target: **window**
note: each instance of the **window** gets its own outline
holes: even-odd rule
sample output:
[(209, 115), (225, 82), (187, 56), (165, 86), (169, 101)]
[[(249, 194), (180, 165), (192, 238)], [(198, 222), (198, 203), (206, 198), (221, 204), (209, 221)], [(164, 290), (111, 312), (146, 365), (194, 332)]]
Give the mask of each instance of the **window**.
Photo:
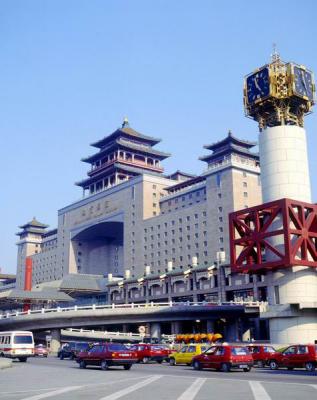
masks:
[(135, 188), (133, 185), (131, 189), (132, 190), (131, 194), (132, 200), (135, 200)]
[(218, 218), (219, 222), (223, 222), (223, 217), (220, 217)]
[(220, 193), (218, 193), (218, 198), (221, 199), (222, 198), (222, 194)]
[(194, 215), (195, 219), (198, 219), (198, 214), (196, 214)]
[(152, 185), (152, 189), (156, 189), (158, 187), (156, 185)]
[(219, 228), (219, 232), (223, 233), (221, 232), (223, 232), (223, 227), (220, 226)]
[(179, 223), (182, 223), (182, 218), (179, 218)]
[(275, 302), (276, 304), (280, 304), (279, 288), (279, 286), (274, 286), (274, 290)]
[(219, 208), (218, 206), (218, 212), (222, 212), (223, 210), (224, 209), (220, 206)]
[(243, 187), (247, 187), (247, 182), (243, 182)]
[(247, 177), (247, 174), (244, 170), (243, 173), (243, 177)]
[(221, 187), (221, 175), (219, 172), (216, 176), (216, 181), (217, 187)]
[(244, 192), (244, 197), (248, 197), (248, 193), (246, 192)]

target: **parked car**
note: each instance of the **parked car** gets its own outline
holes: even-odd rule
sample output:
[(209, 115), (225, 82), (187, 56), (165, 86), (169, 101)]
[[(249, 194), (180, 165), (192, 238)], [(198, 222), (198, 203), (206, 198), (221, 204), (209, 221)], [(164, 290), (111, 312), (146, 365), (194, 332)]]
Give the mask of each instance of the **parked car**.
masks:
[(245, 372), (249, 372), (253, 365), (253, 360), (252, 356), (246, 346), (240, 346), (222, 345), (220, 346), (213, 346), (203, 353), (193, 358), (192, 365), (195, 370), (200, 370), (204, 368), (211, 368), (225, 372), (228, 372), (232, 369), (241, 369)]
[(272, 356), (268, 362), (271, 370), (275, 370), (281, 367), (285, 367), (291, 370), (295, 368), (304, 368), (308, 371), (312, 372), (316, 369), (317, 361), (317, 345), (309, 344), (304, 345), (293, 345), (288, 347), (282, 352), (277, 352)]
[(249, 345), (251, 346), (247, 346), (253, 358), (254, 364), (255, 365), (262, 368), (267, 365), (268, 365), (269, 360), (272, 359), (277, 351), (274, 347), (265, 345)]
[(36, 356), (47, 357), (48, 355), (48, 350), (43, 344), (39, 344), (34, 347), (34, 355)]
[(147, 363), (150, 361), (155, 361), (159, 363), (161, 363), (165, 360), (169, 359), (170, 354), (171, 350), (165, 345), (153, 344), (142, 344), (144, 343), (140, 344), (134, 345), (130, 347), (130, 350), (136, 352), (137, 356), (139, 362)]
[(101, 343), (93, 346), (89, 351), (85, 351), (78, 353), (76, 360), (79, 364), (79, 367), (83, 369), (88, 365), (93, 365), (100, 366), (102, 370), (107, 370), (111, 366), (123, 366), (125, 370), (129, 370), (133, 364), (138, 361), (136, 352), (131, 351), (127, 349), (127, 347), (121, 344), (111, 343)]
[(62, 361), (64, 358), (75, 359), (77, 355), (79, 352), (88, 350), (90, 348), (90, 344), (86, 342), (71, 342), (66, 345), (62, 347), (59, 351), (57, 355)]
[(179, 364), (184, 364), (191, 365), (193, 358), (194, 357), (204, 352), (209, 348), (210, 348), (210, 345), (206, 344), (191, 344), (183, 346), (179, 351), (170, 355), (169, 362), (172, 366)]

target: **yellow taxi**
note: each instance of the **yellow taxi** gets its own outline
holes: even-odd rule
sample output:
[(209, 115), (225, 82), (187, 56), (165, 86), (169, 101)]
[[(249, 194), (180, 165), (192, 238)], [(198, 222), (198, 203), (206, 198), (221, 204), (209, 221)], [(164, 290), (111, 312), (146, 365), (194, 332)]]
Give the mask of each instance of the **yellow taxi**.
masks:
[(210, 346), (209, 344), (204, 344), (190, 343), (190, 344), (183, 346), (178, 352), (174, 353), (171, 354), (169, 360), (170, 365), (173, 366), (179, 364), (184, 364), (191, 365), (193, 357), (202, 353), (207, 350)]

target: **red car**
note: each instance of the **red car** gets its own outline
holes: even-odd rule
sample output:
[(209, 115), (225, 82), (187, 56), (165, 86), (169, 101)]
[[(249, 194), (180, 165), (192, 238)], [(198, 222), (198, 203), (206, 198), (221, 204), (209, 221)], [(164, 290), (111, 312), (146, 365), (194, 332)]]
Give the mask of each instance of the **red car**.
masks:
[(166, 346), (157, 344), (138, 344), (130, 347), (130, 350), (134, 351), (137, 353), (137, 357), (139, 362), (147, 363), (152, 360), (162, 364), (163, 360), (168, 360), (171, 351)]
[(48, 355), (48, 350), (44, 345), (40, 344), (34, 347), (34, 355), (36, 356), (47, 357)]
[(308, 345), (294, 345), (290, 346), (280, 353), (280, 352), (275, 353), (268, 362), (270, 369), (275, 370), (281, 367), (285, 367), (291, 370), (295, 368), (304, 368), (308, 371), (312, 372), (316, 369), (317, 361), (317, 345), (312, 344)]
[(251, 346), (247, 346), (253, 358), (254, 364), (255, 365), (262, 368), (267, 365), (268, 365), (269, 360), (272, 359), (277, 351), (272, 346), (260, 345), (249, 345)]
[(253, 358), (246, 346), (242, 346), (221, 345), (219, 346), (213, 346), (203, 353), (194, 357), (192, 363), (193, 368), (196, 370), (200, 370), (204, 368), (211, 368), (225, 372), (228, 372), (232, 369), (241, 369), (245, 372), (249, 372), (253, 365)]
[(133, 364), (138, 361), (136, 353), (127, 349), (124, 345), (120, 344), (110, 343), (101, 343), (93, 346), (89, 351), (81, 352), (77, 355), (77, 359), (76, 360), (79, 364), (79, 368), (86, 368), (87, 365), (93, 365), (100, 366), (102, 370), (107, 370), (111, 366), (123, 366), (125, 370), (129, 370)]

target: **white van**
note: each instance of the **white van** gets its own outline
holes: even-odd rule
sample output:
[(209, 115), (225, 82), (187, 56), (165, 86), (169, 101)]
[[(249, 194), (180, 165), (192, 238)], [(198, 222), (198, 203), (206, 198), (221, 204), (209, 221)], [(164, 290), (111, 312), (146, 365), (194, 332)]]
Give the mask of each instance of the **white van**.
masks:
[(26, 362), (28, 357), (34, 357), (34, 342), (33, 333), (29, 331), (8, 331), (6, 332), (0, 332), (0, 356), (10, 358), (18, 358), (22, 362)]

